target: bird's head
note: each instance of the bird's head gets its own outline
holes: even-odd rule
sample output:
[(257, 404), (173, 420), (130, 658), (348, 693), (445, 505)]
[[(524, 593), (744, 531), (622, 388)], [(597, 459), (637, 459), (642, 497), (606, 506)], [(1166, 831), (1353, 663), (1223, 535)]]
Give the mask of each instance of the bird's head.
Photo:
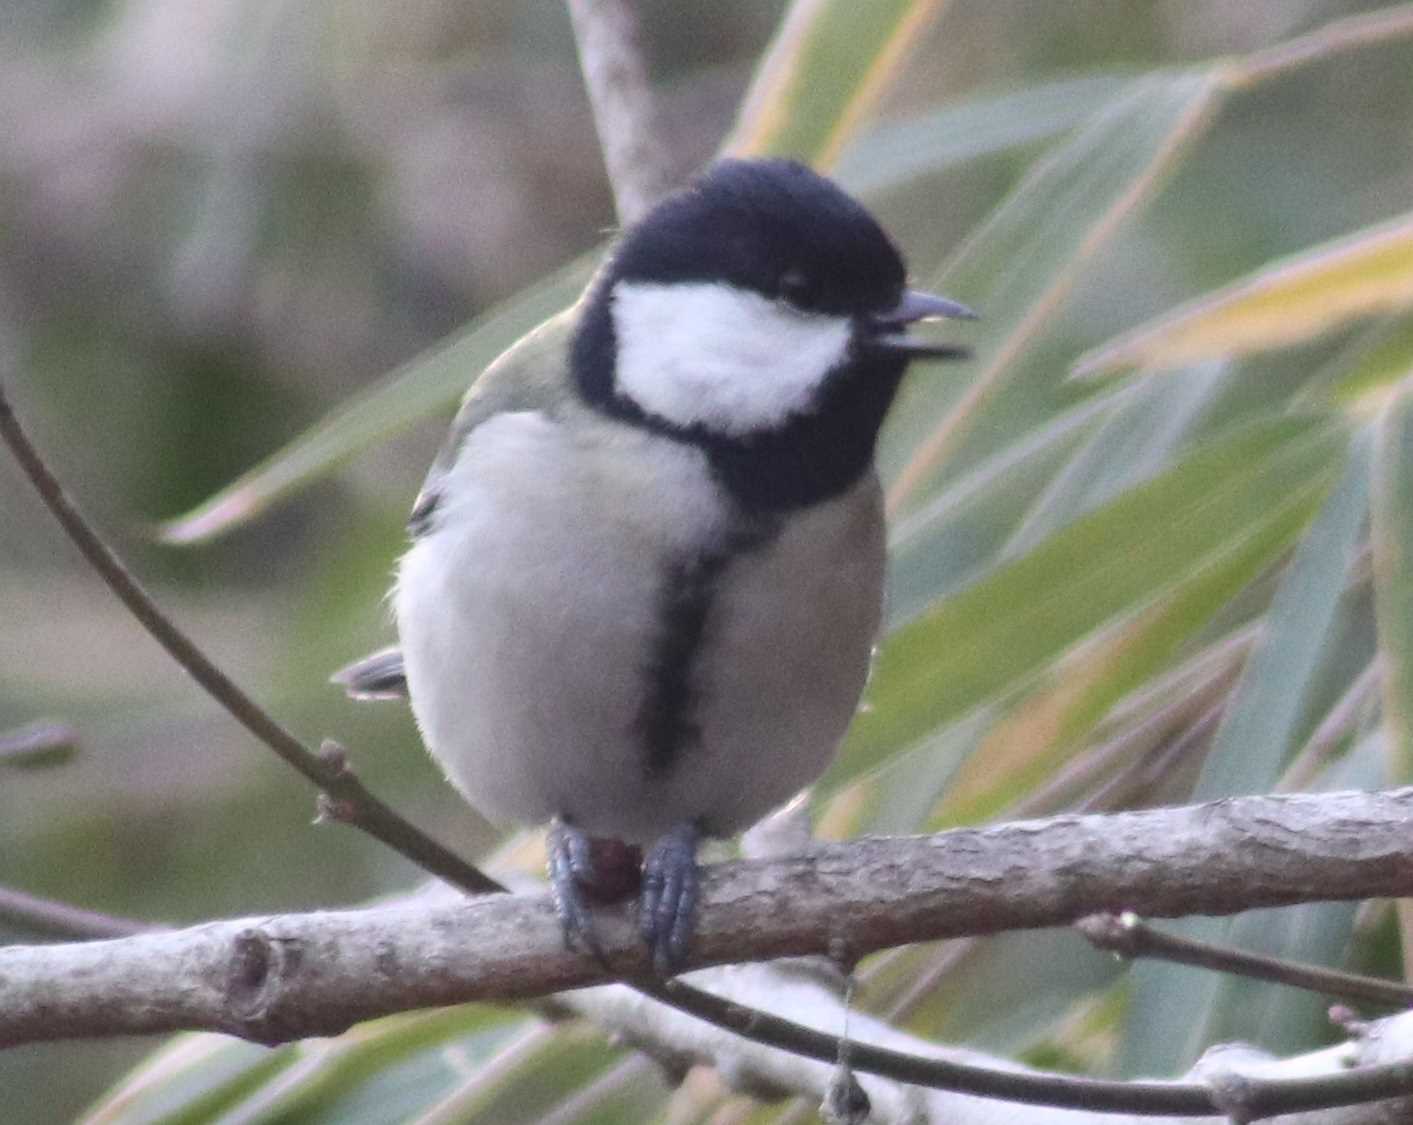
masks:
[[(573, 348), (573, 372), (588, 404), (624, 420), (703, 446), (716, 459), (787, 458), (783, 467), (762, 461), (756, 468), (819, 477), (784, 488), (791, 498), (767, 506), (794, 506), (837, 492), (870, 463), (876, 434), (910, 359), (957, 358), (964, 349), (926, 344), (907, 336), (908, 325), (924, 319), (973, 315), (956, 302), (908, 289), (902, 256), (872, 216), (836, 185), (796, 162), (727, 160), (717, 163), (685, 190), (664, 200), (624, 234), (589, 295)], [(832, 470), (826, 464), (836, 453), (843, 463)]]

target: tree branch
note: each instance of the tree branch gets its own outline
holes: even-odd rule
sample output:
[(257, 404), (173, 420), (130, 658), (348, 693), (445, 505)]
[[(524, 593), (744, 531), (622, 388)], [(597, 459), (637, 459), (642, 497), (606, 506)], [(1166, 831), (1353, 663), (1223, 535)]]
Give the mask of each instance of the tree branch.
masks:
[(0, 921), (16, 924), (26, 929), (67, 939), (101, 939), (123, 937), (167, 928), (136, 920), (102, 913), (56, 900), (39, 897), (11, 887), (0, 887)]
[(656, 126), (657, 111), (639, 41), (639, 22), (632, 0), (568, 0), (586, 86), (621, 224), (630, 225), (677, 184), (677, 167), (662, 130)]
[[(866, 840), (821, 846), (806, 856), (718, 865), (704, 872), (704, 900), (692, 965), (847, 950), (857, 955), (904, 942), (1069, 923), (1088, 914), (1128, 907), (1150, 916), (1237, 912), (1251, 907), (1413, 893), (1413, 788), (1387, 792), (1242, 798), (1183, 808), (1031, 821), (922, 837)], [(265, 1042), (336, 1033), (356, 1022), (401, 1010), (475, 1000), (521, 999), (602, 982), (606, 975), (594, 960), (566, 950), (548, 895), (519, 895), (224, 922), (107, 942), (0, 949), (0, 1043), (205, 1027)], [(600, 913), (599, 936), (615, 971), (631, 977), (648, 972), (649, 964), (627, 907)], [(832, 1060), (832, 1037), (780, 1043), (748, 1012), (740, 1013), (758, 1038), (810, 1053)], [(1093, 1084), (1069, 1078), (1085, 1101), (1056, 1103), (1096, 1105)], [(861, 1048), (852, 1056), (856, 1070), (872, 1071), (880, 1061)], [(966, 1075), (947, 1074), (949, 1085), (967, 1091)], [(645, 987), (671, 998), (678, 990), (654, 983)]]
[(1413, 987), (1389, 981), (1291, 961), (1191, 939), (1153, 929), (1134, 913), (1102, 914), (1078, 920), (1075, 928), (1096, 947), (1127, 959), (1146, 957), (1283, 984), (1353, 1003), (1400, 1009), (1413, 1008)]
[[(1136, 1125), (1140, 1122), (1194, 1125), (1194, 1117), (1204, 1123), (1246, 1121), (1282, 1113), (1279, 1125), (1381, 1125), (1409, 1119), (1410, 1103), (1382, 1100), (1393, 1090), (1407, 1091), (1413, 1048), (1413, 1013), (1358, 1027), (1346, 1043), (1284, 1060), (1254, 1050), (1213, 1049), (1182, 1082), (1101, 1082), (1033, 1071), (968, 1049), (928, 1042), (855, 1010), (849, 1014), (851, 1060), (856, 1070), (883, 1070), (858, 1064), (860, 1056), (874, 1063), (879, 1055), (911, 1059), (912, 1073), (900, 1066), (885, 1078), (866, 1073), (858, 1076), (871, 1104), (870, 1125)], [(801, 1095), (817, 1104), (824, 1098), (835, 1071), (827, 1055), (802, 1059), (797, 1045), (783, 1051), (721, 1032), (653, 1003), (624, 987), (610, 985), (564, 994), (560, 1002), (628, 1042), (683, 1067), (692, 1062), (713, 1066), (736, 1090)], [(775, 1015), (803, 1027), (838, 1027), (843, 1020), (842, 1001), (832, 990), (806, 974), (792, 973), (775, 964), (735, 966), (694, 975), (694, 981), (720, 996), (722, 1004), (755, 1002), (766, 996)], [(917, 1082), (923, 1068), (953, 1076), (946, 1084)], [(997, 1097), (1030, 1102), (1025, 1107), (997, 1104)]]

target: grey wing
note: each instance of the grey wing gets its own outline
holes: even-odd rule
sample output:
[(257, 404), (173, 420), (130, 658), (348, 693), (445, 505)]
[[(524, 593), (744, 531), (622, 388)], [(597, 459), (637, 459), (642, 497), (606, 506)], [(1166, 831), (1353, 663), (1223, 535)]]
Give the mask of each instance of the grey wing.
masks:
[[(468, 434), (486, 420), (504, 411), (554, 409), (570, 397), (565, 354), (577, 309), (577, 304), (530, 332), (488, 366), (467, 395), (417, 497), (407, 526), (415, 538), (433, 529), (444, 477), (449, 473)], [(330, 678), (356, 700), (407, 699), (408, 692), (401, 649), (391, 645), (339, 670)]]
[(432, 530), (443, 480), (454, 466), (466, 437), (480, 424), (500, 413), (524, 410), (556, 410), (572, 398), (567, 375), (567, 349), (578, 305), (547, 320), (511, 346), (486, 368), (465, 397), (447, 437), (432, 464), (409, 517), (408, 527), (415, 539)]
[(342, 685), (350, 698), (361, 701), (406, 699), (408, 695), (402, 652), (397, 646), (389, 646), (342, 668), (330, 677), (331, 682)]

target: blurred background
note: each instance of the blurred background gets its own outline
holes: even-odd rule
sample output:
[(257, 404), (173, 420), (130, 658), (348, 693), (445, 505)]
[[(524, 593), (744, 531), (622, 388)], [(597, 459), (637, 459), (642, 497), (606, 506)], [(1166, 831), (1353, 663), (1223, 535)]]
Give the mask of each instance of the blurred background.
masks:
[[(180, 547), (159, 542), (159, 524), (188, 510), (357, 393), (473, 317), (603, 242), (615, 221), (565, 10), (554, 0), (413, 0), (397, 5), (301, 0), (0, 0), (0, 347), (14, 404), (74, 496), (171, 612), (246, 686), (305, 738), (338, 737), (371, 787), (438, 836), (475, 854), (494, 839), (435, 776), (401, 707), (354, 707), (326, 683), (329, 671), (392, 638), (383, 597), (402, 539), (402, 522), (447, 418), (444, 411), (365, 450), (305, 491), (211, 542)], [(6, 458), (0, 458), (0, 731), (45, 718), (73, 724), (80, 750), (61, 767), (0, 770), (0, 885), (161, 922), (352, 903), (415, 883), (418, 874), (381, 847), (339, 827), (311, 828), (312, 792), (195, 689), (86, 570)], [(1379, 5), (1348, 0), (1000, 0), (952, 4), (919, 25), (905, 64), (836, 169), (876, 209), (922, 274), (934, 271), (1054, 143), (1138, 76), (1254, 50)], [(1403, 37), (1273, 81), (1229, 103), (1148, 204), (1091, 262), (1038, 359), (1054, 374), (1048, 394), (1073, 404), (1083, 392), (1055, 388), (1080, 349), (1263, 262), (1394, 214), (1413, 200), (1413, 41)], [(779, 0), (644, 3), (647, 56), (684, 169), (705, 162), (718, 147), (786, 6)], [(28, 1047), (0, 1054), (7, 1121), (67, 1121), (153, 1046), (150, 1041)], [(911, 146), (906, 127), (941, 106), (1011, 96), (1005, 146), (958, 134), (950, 158), (886, 181), (879, 171)], [(0, 940), (35, 938), (0, 920)], [(980, 447), (956, 461), (958, 475), (988, 452)]]

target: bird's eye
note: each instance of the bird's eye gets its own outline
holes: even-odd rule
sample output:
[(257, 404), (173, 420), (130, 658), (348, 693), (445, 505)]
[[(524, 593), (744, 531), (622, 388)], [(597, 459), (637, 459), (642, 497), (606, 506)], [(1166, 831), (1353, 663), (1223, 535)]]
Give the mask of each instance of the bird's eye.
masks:
[(797, 268), (792, 268), (787, 270), (780, 276), (778, 284), (782, 297), (794, 304), (802, 304), (807, 303), (813, 292), (813, 285), (811, 280), (804, 270)]

